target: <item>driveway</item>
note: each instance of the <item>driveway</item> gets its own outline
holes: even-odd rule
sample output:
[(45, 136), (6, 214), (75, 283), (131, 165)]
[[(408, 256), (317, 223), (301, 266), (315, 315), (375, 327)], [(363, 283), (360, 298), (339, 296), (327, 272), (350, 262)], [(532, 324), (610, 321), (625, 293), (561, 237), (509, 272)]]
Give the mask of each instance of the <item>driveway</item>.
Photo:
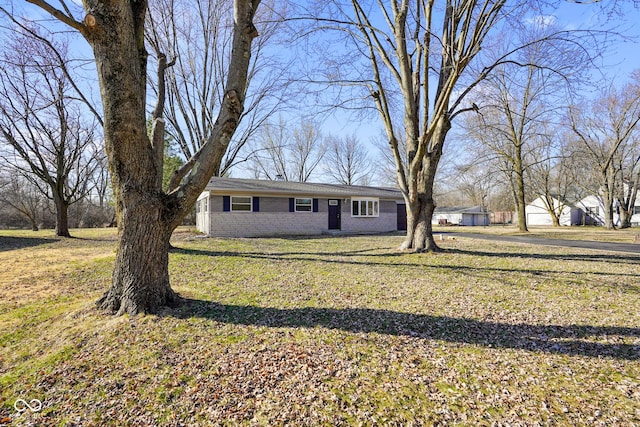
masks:
[(457, 236), (496, 241), (502, 241), (531, 244), (553, 246), (598, 250), (625, 253), (640, 254), (640, 244), (634, 243), (622, 243), (606, 242), (578, 240), (558, 239), (522, 236), (495, 235), (479, 233), (457, 232), (445, 232), (441, 233), (435, 232), (436, 240), (438, 234)]

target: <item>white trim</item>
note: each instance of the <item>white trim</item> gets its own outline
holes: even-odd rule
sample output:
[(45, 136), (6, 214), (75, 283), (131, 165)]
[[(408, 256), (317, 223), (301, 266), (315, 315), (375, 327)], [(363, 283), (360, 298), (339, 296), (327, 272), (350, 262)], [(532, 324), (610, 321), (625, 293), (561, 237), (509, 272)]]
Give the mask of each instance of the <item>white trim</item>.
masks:
[[(230, 196), (230, 204), (229, 208), (230, 212), (252, 212), (253, 210), (253, 197), (251, 196)], [(234, 198), (237, 199), (249, 199), (249, 203), (243, 202), (236, 202), (237, 205), (244, 206), (249, 206), (249, 210), (243, 209), (234, 209)]]
[[(370, 218), (379, 217), (379, 198), (367, 197), (351, 197), (351, 216), (355, 218)], [(354, 215), (354, 203), (357, 203), (358, 208)]]
[[(313, 212), (313, 198), (309, 197), (298, 197), (294, 198), (294, 212), (301, 212), (308, 213)], [(307, 205), (306, 203), (304, 204), (301, 203), (301, 207), (304, 206), (304, 207), (308, 206), (309, 210), (298, 210), (298, 203), (299, 199), (300, 201), (305, 200), (309, 200), (309, 204)]]

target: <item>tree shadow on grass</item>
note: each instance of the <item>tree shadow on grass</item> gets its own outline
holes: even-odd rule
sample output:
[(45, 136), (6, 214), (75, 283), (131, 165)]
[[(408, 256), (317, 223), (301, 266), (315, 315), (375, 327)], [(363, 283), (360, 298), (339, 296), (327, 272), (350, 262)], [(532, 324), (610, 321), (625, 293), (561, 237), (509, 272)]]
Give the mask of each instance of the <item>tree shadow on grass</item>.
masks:
[[(373, 333), (429, 339), (483, 346), (491, 348), (506, 348), (553, 354), (635, 360), (640, 360), (640, 328), (632, 328), (580, 325), (540, 325), (500, 323), (473, 319), (425, 315), (376, 309), (362, 309), (304, 308), (282, 309), (251, 306), (227, 305), (204, 301), (186, 299), (180, 307), (166, 311), (165, 315), (183, 318), (200, 317), (231, 324), (276, 327), (309, 328), (322, 327), (356, 333)], [(423, 272), (428, 268), (442, 269), (474, 275), (499, 273), (505, 274), (521, 273), (535, 275), (572, 274), (608, 274), (597, 272), (576, 272), (532, 269), (450, 265), (435, 265), (402, 261), (405, 254), (400, 252), (386, 253), (366, 253), (378, 249), (336, 252), (279, 252), (269, 253), (201, 250), (176, 248), (172, 252), (194, 256), (223, 257), (235, 257), (260, 260), (284, 260), (417, 269)], [(493, 257), (550, 258), (541, 254), (521, 254), (463, 251), (452, 249), (454, 253)], [(552, 255), (552, 259), (599, 261), (610, 259), (606, 256), (574, 254)], [(640, 293), (640, 286), (626, 285), (625, 290)], [(640, 274), (622, 274), (626, 277), (638, 278)], [(638, 257), (625, 257), (631, 262), (636, 261)]]
[(20, 237), (0, 236), (0, 252), (14, 250), (42, 245), (57, 242), (59, 239), (28, 237)]
[[(499, 252), (476, 251), (459, 249), (451, 248), (453, 249), (446, 249), (444, 253), (454, 253), (466, 255), (473, 255), (485, 257), (500, 258), (538, 259), (548, 260), (569, 261), (588, 261), (626, 264), (633, 263), (640, 263), (640, 255), (625, 254), (619, 253), (614, 255), (610, 254), (588, 254), (566, 253), (562, 254), (552, 253), (551, 254), (539, 253)], [(570, 249), (580, 249), (578, 248), (567, 248)]]
[[(262, 260), (280, 260), (331, 263), (339, 264), (419, 269), (423, 271), (429, 268), (459, 272), (466, 272), (473, 275), (480, 273), (505, 273), (509, 274), (520, 273), (541, 276), (556, 274), (570, 274), (579, 275), (584, 274), (609, 276), (613, 273), (593, 271), (589, 272), (579, 271), (540, 269), (473, 266), (419, 263), (404, 263), (401, 258), (407, 254), (401, 252), (369, 254), (363, 252), (378, 250), (377, 249), (339, 252), (277, 252), (271, 253), (228, 251), (215, 251), (196, 249), (173, 248), (170, 252), (184, 255), (218, 257), (235, 257)], [(548, 257), (537, 254), (519, 254), (505, 253), (477, 252), (454, 249), (447, 249), (444, 253), (455, 253), (488, 257), (510, 258), (508, 257), (525, 258), (531, 257), (554, 260), (595, 261), (593, 260), (609, 261), (609, 258), (594, 258), (590, 254), (583, 259), (581, 255), (556, 255)], [(640, 274), (622, 273), (614, 273), (614, 275), (628, 277), (640, 280)], [(640, 286), (626, 285), (625, 287), (640, 294)], [(372, 261), (354, 258), (362, 256), (373, 259)], [(632, 262), (639, 262), (640, 258), (635, 257), (628, 259)]]
[[(640, 360), (640, 328), (575, 325), (542, 325), (501, 323), (471, 319), (408, 313), (389, 310), (361, 308), (316, 308), (310, 307), (286, 309), (253, 306), (231, 305), (199, 300), (183, 299), (181, 305), (175, 308), (163, 310), (161, 315), (185, 319), (194, 317), (210, 319), (221, 323), (279, 328), (309, 328), (320, 327), (354, 333), (372, 333), (475, 345), (491, 348), (513, 349), (562, 355), (610, 358), (624, 360)], [(611, 343), (611, 339), (626, 342)], [(635, 344), (629, 344), (630, 339), (635, 339)]]

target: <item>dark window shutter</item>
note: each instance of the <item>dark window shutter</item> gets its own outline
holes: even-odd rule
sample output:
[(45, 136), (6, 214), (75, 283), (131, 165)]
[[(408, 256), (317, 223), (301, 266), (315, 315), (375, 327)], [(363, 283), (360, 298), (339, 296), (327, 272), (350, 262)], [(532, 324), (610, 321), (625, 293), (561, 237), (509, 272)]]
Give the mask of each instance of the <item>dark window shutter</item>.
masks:
[(259, 204), (259, 197), (253, 197), (252, 204), (252, 211), (254, 212), (258, 212), (260, 211)]
[(289, 198), (289, 212), (294, 212), (295, 210), (295, 199), (293, 198)]
[(230, 196), (223, 196), (223, 211), (225, 212), (229, 212), (230, 210)]
[(318, 212), (318, 199), (316, 198), (314, 198), (312, 202), (313, 202), (312, 207), (313, 212)]

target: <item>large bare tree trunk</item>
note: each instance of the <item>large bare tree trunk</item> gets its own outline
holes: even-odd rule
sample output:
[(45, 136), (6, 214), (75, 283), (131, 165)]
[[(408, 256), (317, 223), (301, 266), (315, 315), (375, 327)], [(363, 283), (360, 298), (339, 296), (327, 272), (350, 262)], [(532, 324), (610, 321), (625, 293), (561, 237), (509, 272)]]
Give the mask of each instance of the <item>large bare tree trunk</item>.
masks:
[[(619, 226), (621, 229), (626, 228), (630, 228), (632, 225), (632, 217), (634, 214), (636, 199), (640, 182), (640, 171), (635, 172), (635, 178), (628, 182), (626, 192), (624, 183), (618, 187), (618, 194), (616, 198), (619, 204), (619, 208), (620, 222)], [(638, 161), (640, 164), (640, 159)]]
[(105, 146), (114, 189), (119, 237), (116, 262), (112, 278), (112, 286), (97, 303), (101, 308), (122, 313), (150, 312), (175, 300), (175, 295), (169, 286), (168, 267), (168, 239), (170, 234), (160, 190), (157, 186), (158, 176), (162, 171), (157, 168), (153, 149), (146, 133), (146, 66), (147, 56), (143, 37), (146, 3), (122, 1), (109, 3), (90, 1), (87, 6), (87, 38), (93, 48), (99, 79), (103, 105)]
[(607, 167), (602, 170), (603, 181), (606, 184), (601, 188), (604, 208), (604, 226), (607, 230), (611, 230), (615, 229), (614, 218), (614, 197), (616, 172), (613, 169), (610, 162), (606, 164)]
[(116, 259), (111, 288), (97, 303), (101, 308), (120, 314), (133, 314), (143, 312), (155, 312), (159, 306), (172, 305), (179, 299), (170, 286), (168, 270), (168, 257), (169, 241), (173, 228), (162, 219), (162, 204), (157, 201), (147, 204), (140, 204), (127, 208), (122, 219)]
[(614, 219), (613, 198), (611, 193), (608, 189), (604, 189), (603, 192), (604, 217), (604, 226), (607, 230), (611, 230), (615, 229)]
[(419, 202), (409, 215), (408, 227), (407, 234), (400, 248), (403, 249), (411, 249), (417, 252), (436, 252), (442, 250), (437, 245), (433, 237), (432, 218), (436, 206), (432, 197), (428, 197), (425, 192), (419, 195)]
[(407, 204), (408, 219), (407, 224), (407, 234), (399, 249), (411, 249), (417, 252), (432, 251), (441, 251), (433, 236), (432, 219), (436, 206), (433, 196), (434, 183), (446, 136), (451, 127), (451, 123), (445, 118), (441, 118), (433, 138), (432, 150), (424, 154), (420, 170), (416, 179), (415, 194), (410, 185), (409, 198), (411, 202)]
[(440, 249), (436, 244), (433, 238), (433, 233), (431, 221), (435, 207), (435, 202), (423, 184), (416, 194), (417, 201), (407, 205), (407, 233), (403, 242), (400, 247), (401, 250), (411, 249), (417, 252), (432, 251), (439, 251)]
[[(526, 206), (525, 201), (524, 174), (522, 166), (522, 160), (520, 155), (518, 157), (520, 161), (515, 163), (516, 187), (516, 193), (517, 201), (516, 205), (517, 209), (518, 225), (520, 232), (528, 232), (528, 229), (526, 221)], [(521, 148), (520, 146), (516, 146), (516, 152), (519, 152)]]
[(56, 223), (55, 232), (57, 236), (64, 237), (70, 237), (70, 234), (68, 224), (68, 210), (69, 204), (61, 197), (54, 194), (54, 202), (56, 210)]

